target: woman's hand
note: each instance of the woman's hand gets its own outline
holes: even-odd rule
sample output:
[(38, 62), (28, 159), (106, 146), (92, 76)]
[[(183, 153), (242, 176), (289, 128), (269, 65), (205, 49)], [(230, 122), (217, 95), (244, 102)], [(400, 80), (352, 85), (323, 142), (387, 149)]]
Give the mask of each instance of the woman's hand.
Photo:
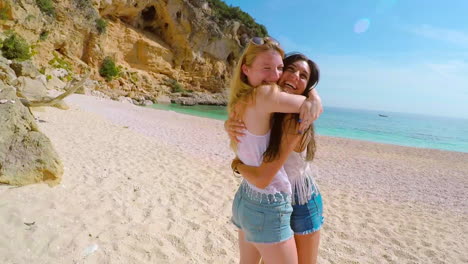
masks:
[(304, 131), (320, 116), (323, 111), (323, 107), (322, 104), (321, 99), (315, 89), (313, 89), (310, 93), (309, 91), (309, 96), (300, 107), (300, 122), (299, 131), (298, 131), (301, 135), (303, 131)]
[(237, 138), (240, 137), (241, 137), (245, 135), (246, 134), (242, 132), (245, 130), (245, 126), (243, 122), (241, 121), (237, 121), (231, 118), (229, 118), (229, 119), (225, 121), (224, 126), (225, 130), (228, 134), (230, 139), (239, 143), (241, 141)]

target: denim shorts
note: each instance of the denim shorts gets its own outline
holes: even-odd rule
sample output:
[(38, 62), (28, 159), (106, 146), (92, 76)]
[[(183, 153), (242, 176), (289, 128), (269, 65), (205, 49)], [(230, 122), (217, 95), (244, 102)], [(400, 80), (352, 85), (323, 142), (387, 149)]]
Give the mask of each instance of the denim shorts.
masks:
[(231, 221), (240, 229), (245, 233), (245, 237), (247, 241), (255, 243), (276, 243), (288, 240), (294, 235), (290, 225), (291, 221), (292, 206), (290, 200), (286, 199), (274, 199), (273, 194), (268, 197), (263, 193), (263, 199), (258, 199), (258, 197), (252, 197), (245, 188), (241, 185), (236, 194), (233, 203), (232, 209), (233, 215)]
[(309, 234), (315, 232), (319, 230), (323, 224), (324, 220), (323, 213), (323, 206), (322, 197), (320, 193), (313, 193), (311, 198), (306, 204), (300, 205), (299, 204), (293, 205), (293, 212), (291, 218), (291, 226), (293, 230), (296, 235), (304, 235)]

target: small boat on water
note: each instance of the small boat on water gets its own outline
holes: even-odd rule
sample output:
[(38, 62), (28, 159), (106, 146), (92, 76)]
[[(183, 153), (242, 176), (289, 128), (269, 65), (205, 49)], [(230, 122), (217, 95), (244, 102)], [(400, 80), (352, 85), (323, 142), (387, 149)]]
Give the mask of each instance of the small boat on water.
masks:
[(379, 114), (380, 117), (388, 117), (388, 116), (383, 114)]

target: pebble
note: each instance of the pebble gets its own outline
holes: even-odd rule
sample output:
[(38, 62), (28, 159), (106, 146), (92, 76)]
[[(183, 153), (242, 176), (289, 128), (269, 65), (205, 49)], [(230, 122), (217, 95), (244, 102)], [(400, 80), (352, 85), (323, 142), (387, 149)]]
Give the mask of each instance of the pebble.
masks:
[(83, 256), (86, 257), (90, 255), (95, 252), (98, 248), (98, 245), (97, 244), (93, 244), (89, 246), (83, 251)]
[(0, 102), (0, 104), (5, 104), (9, 102), (14, 103), (17, 101), (13, 100), (1, 99)]

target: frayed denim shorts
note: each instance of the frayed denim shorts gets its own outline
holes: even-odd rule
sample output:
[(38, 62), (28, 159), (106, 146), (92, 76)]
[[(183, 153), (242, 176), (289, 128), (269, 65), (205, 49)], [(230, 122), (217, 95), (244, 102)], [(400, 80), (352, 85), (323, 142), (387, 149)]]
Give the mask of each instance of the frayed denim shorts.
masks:
[(309, 234), (315, 232), (319, 230), (323, 224), (324, 220), (323, 213), (323, 206), (322, 197), (320, 193), (314, 193), (309, 201), (305, 204), (301, 205), (297, 204), (292, 206), (293, 208), (293, 212), (291, 218), (291, 226), (293, 230), (296, 235), (304, 235)]
[(233, 215), (231, 220), (235, 225), (245, 233), (245, 237), (247, 241), (255, 243), (276, 243), (288, 240), (294, 235), (290, 225), (291, 221), (292, 207), (290, 199), (283, 199), (289, 195), (279, 193), (275, 195), (253, 195), (241, 185), (236, 194), (233, 203), (232, 211)]

